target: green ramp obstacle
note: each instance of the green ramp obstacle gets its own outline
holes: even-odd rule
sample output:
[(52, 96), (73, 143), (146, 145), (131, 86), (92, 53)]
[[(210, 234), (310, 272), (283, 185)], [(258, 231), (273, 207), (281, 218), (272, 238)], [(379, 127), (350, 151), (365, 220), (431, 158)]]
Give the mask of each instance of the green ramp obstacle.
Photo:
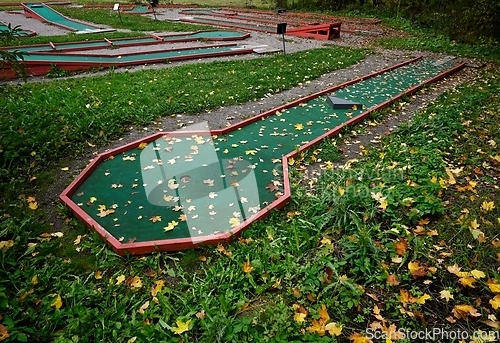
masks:
[(28, 17), (34, 18), (42, 21), (47, 22), (65, 29), (79, 33), (88, 33), (107, 32), (116, 31), (113, 29), (104, 29), (97, 26), (92, 25), (83, 23), (67, 17), (56, 11), (46, 4), (44, 3), (21, 3), (24, 10), (25, 15)]
[[(254, 221), (266, 217), (271, 209), (283, 207), (291, 197), (287, 163), (297, 154), (324, 139), (338, 134), (345, 126), (354, 124), (364, 119), (372, 112), (386, 106), (405, 95), (412, 94), (423, 86), (442, 78), (464, 67), (451, 61), (435, 61), (418, 57), (278, 107), (227, 128), (209, 131), (207, 127), (198, 126), (181, 131), (157, 134), (99, 155), (85, 169), (59, 196), (83, 222), (96, 231), (120, 254), (136, 254), (193, 248), (203, 244), (216, 244), (237, 235)], [(332, 108), (336, 99), (343, 99), (341, 108)], [(362, 105), (345, 108), (348, 101)]]

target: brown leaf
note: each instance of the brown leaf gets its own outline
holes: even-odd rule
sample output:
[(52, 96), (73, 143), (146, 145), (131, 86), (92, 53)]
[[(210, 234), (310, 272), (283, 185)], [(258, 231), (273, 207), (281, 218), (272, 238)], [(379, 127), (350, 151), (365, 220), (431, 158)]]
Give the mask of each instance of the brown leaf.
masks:
[(0, 341), (7, 340), (5, 339), (9, 338), (10, 334), (8, 333), (8, 329), (4, 325), (0, 324)]
[(482, 315), (475, 309), (475, 308), (470, 305), (457, 305), (453, 308), (452, 312), (455, 318), (460, 319), (465, 319), (469, 316), (478, 317)]
[(406, 239), (404, 238), (398, 238), (394, 243), (395, 248), (398, 255), (403, 256), (408, 248), (408, 243)]
[(273, 192), (279, 189), (279, 188), (272, 183), (269, 183), (266, 187), (266, 189), (271, 190), (269, 191)]
[(386, 280), (388, 284), (392, 286), (396, 286), (400, 284), (400, 283), (397, 279), (396, 275), (395, 274), (391, 274), (387, 276), (387, 280)]

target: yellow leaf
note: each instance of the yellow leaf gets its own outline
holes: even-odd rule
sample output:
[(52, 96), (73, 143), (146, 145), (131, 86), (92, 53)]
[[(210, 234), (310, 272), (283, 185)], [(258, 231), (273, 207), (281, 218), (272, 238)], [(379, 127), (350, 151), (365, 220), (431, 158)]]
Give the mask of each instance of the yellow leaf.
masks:
[(295, 312), (297, 313), (295, 313), (293, 318), (295, 322), (301, 323), (305, 321), (305, 317), (308, 315), (305, 313)]
[(129, 286), (132, 288), (138, 289), (142, 287), (142, 282), (140, 278), (141, 277), (136, 276), (132, 278), (129, 283)]
[(68, 171), (69, 169), (69, 167), (64, 167), (60, 169), (63, 171)]
[(500, 306), (500, 294), (498, 294), (494, 296), (494, 298), (489, 300), (489, 302), (493, 309), (497, 310)]
[(257, 152), (257, 150), (246, 150), (245, 153), (247, 155), (255, 155)]
[(159, 281), (155, 281), (155, 285), (152, 287), (151, 294), (154, 297), (161, 291), (164, 285), (164, 281), (162, 280), (157, 280)]
[(477, 219), (472, 220), (469, 224), (469, 225), (472, 229), (476, 229), (480, 226), (477, 222)]
[(288, 160), (288, 164), (290, 165), (294, 165), (295, 161), (293, 157), (290, 157)]
[(98, 270), (98, 272), (97, 270), (94, 274), (94, 278), (98, 280), (101, 279), (102, 279), (102, 272)]
[(474, 269), (475, 270), (473, 270), (469, 273), (476, 279), (484, 278), (486, 276), (484, 272)]
[(147, 301), (136, 311), (140, 314), (144, 314), (144, 312), (149, 306), (149, 301)]
[(449, 290), (444, 290), (440, 291), (440, 297), (441, 299), (445, 299), (447, 303), (451, 299), (453, 299), (453, 296)]
[(5, 251), (9, 249), (14, 245), (14, 241), (13, 240), (9, 240), (7, 241), (0, 241), (0, 250), (4, 250)]
[(181, 321), (183, 320), (177, 319), (179, 320), (176, 320), (177, 327), (172, 327), (171, 330), (172, 331), (175, 333), (180, 335), (181, 334), (189, 330), (189, 325), (191, 321), (191, 319), (185, 322)]
[(55, 307), (56, 309), (60, 309), (62, 307), (63, 303), (60, 295), (58, 294), (52, 294), (52, 296), (55, 296), (54, 300), (52, 301), (51, 306)]
[(420, 304), (425, 304), (426, 300), (432, 299), (430, 295), (426, 294), (425, 294), (420, 297), (416, 299), (415, 298), (415, 303)]
[(418, 261), (413, 261), (415, 262), (409, 262), (408, 264), (408, 268), (411, 275), (415, 278), (422, 277), (426, 275), (427, 273), (427, 268), (423, 266), (420, 266)]
[(31, 282), (33, 285), (37, 285), (38, 283), (38, 277), (39, 276), (35, 275), (31, 278)]
[(31, 210), (36, 210), (38, 207), (38, 205), (36, 201), (34, 202), (29, 202), (29, 204), (28, 205)]
[(372, 343), (372, 342), (369, 338), (365, 337), (360, 334), (356, 332), (349, 337), (349, 338), (352, 342), (353, 343)]
[(456, 181), (450, 169), (448, 168), (445, 169), (445, 170), (449, 178), (448, 181), (449, 184), (452, 185), (456, 183)]
[(459, 282), (465, 287), (475, 288), (475, 286), (473, 284), (477, 281), (473, 277), (467, 276), (459, 279)]
[(338, 187), (337, 192), (338, 190), (338, 192), (341, 196), (345, 194), (345, 189), (341, 187)]
[(123, 275), (119, 275), (121, 276), (116, 277), (116, 283), (114, 284), (118, 285), (122, 283), (123, 283), (124, 279), (125, 281), (125, 276)]
[(144, 142), (143, 142), (139, 144), (138, 149), (142, 150), (143, 149), (147, 147), (148, 143)]
[(10, 337), (10, 335), (8, 331), (7, 327), (3, 326), (5, 325), (0, 324), (0, 341), (6, 340), (6, 339)]
[(246, 273), (250, 273), (252, 272), (254, 268), (251, 265), (249, 261), (247, 261), (243, 263), (242, 270)]
[(487, 284), (492, 292), (495, 293), (500, 293), (500, 284), (496, 283), (493, 283), (493, 282), (489, 280), (487, 283)]
[(331, 322), (331, 323), (326, 324), (325, 329), (331, 336), (338, 336), (340, 335), (342, 331), (342, 327), (341, 325), (337, 325), (335, 322)]
[(307, 328), (307, 332), (308, 331), (311, 333), (316, 333), (321, 336), (323, 336), (325, 333), (325, 326), (319, 321), (315, 319), (313, 319), (311, 323), (311, 326)]
[(294, 125), (296, 130), (302, 130), (303, 128), (303, 124), (299, 123), (298, 123)]
[(319, 309), (318, 314), (323, 321), (326, 322), (330, 319), (328, 312), (325, 305), (323, 303), (322, 306), (320, 310)]
[(240, 225), (240, 221), (239, 218), (233, 217), (229, 219), (229, 222), (232, 228), (236, 227)]
[(96, 197), (90, 197), (89, 199), (89, 203), (93, 203), (98, 200), (97, 199)]
[(493, 210), (495, 207), (494, 203), (495, 202), (491, 201), (490, 202), (484, 201), (481, 206), (481, 210), (485, 212), (487, 212)]

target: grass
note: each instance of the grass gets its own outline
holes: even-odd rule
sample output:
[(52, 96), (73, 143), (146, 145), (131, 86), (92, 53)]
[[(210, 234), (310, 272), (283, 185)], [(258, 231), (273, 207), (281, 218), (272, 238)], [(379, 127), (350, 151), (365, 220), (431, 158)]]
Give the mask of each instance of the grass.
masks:
[(500, 45), (498, 41), (487, 41), (483, 39), (479, 39), (474, 45), (459, 43), (443, 35), (427, 30), (416, 27), (407, 20), (402, 18), (385, 18), (384, 23), (397, 29), (403, 30), (411, 35), (407, 37), (400, 37), (382, 38), (378, 40), (378, 44), (384, 48), (395, 49), (420, 50), (430, 51), (438, 53), (445, 53), (460, 56), (474, 58), (494, 62), (500, 60)]
[[(62, 209), (60, 214), (66, 222), (62, 238), (26, 234), (26, 230), (40, 232), (40, 210), (30, 210), (28, 197), (15, 200), (16, 209), (5, 211), (0, 232), (3, 242), (12, 239), (14, 246), (1, 252), (3, 298), (3, 321), (12, 339), (69, 342), (76, 337), (81, 341), (96, 339), (103, 341), (154, 340), (215, 342), (219, 341), (332, 342), (328, 331), (321, 337), (326, 323), (333, 322), (343, 329), (338, 339), (370, 335), (367, 324), (381, 322), (373, 317), (374, 308), (388, 327), (421, 330), (423, 318), (432, 326), (450, 329), (489, 330), (481, 321), (492, 311), (490, 286), (497, 278), (499, 195), (493, 188), (500, 163), (493, 142), (498, 136), (498, 114), (500, 82), (495, 71), (487, 71), (479, 79), (445, 95), (410, 122), (383, 140), (380, 146), (369, 150), (348, 170), (326, 170), (312, 188), (301, 186), (304, 176), (296, 169), (293, 173), (293, 202), (282, 211), (274, 212), (268, 220), (259, 222), (246, 231), (241, 239), (225, 246), (203, 248), (195, 251), (122, 258), (115, 255), (95, 236)], [(462, 284), (461, 278), (447, 271), (454, 264), (478, 277), (471, 288)], [(456, 305), (468, 305), (478, 311), (480, 318), (460, 317)], [(449, 291), (454, 299), (444, 300), (442, 291)], [(20, 210), (25, 214), (21, 217), (7, 216)], [(12, 283), (18, 286), (14, 294), (7, 287)], [(16, 262), (22, 255), (22, 271)], [(331, 157), (325, 151), (324, 162)], [(331, 158), (338, 158), (333, 148)], [(483, 206), (491, 201), (495, 206)], [(484, 299), (479, 305), (475, 298)], [(446, 171), (451, 170), (453, 181)]]
[[(389, 333), (399, 329), (420, 331), (435, 328), (472, 332), (496, 330), (500, 324), (495, 316), (498, 308), (500, 200), (498, 180), (500, 173), (499, 138), (500, 81), (498, 67), (487, 68), (478, 78), (440, 97), (375, 147), (365, 147), (363, 155), (343, 169), (332, 169), (330, 162), (340, 160), (340, 136), (297, 159), (292, 172), (293, 199), (283, 210), (273, 212), (267, 220), (256, 223), (230, 244), (183, 252), (119, 257), (62, 206), (55, 206), (59, 226), (54, 227), (40, 193), (47, 189), (65, 160), (89, 152), (89, 145), (104, 146), (131, 125), (147, 125), (160, 116), (176, 113), (194, 114), (220, 106), (242, 102), (283, 90), (360, 59), (366, 51), (336, 48), (289, 55), (285, 62), (280, 55), (257, 60), (196, 64), (160, 70), (117, 74), (2, 87), (0, 98), (1, 193), (0, 218), (0, 340), (7, 342), (36, 342), (138, 342), (149, 341), (180, 342), (363, 342), (377, 327)], [(323, 174), (309, 178), (301, 171), (311, 162), (318, 161)], [(184, 102), (187, 93), (194, 101)]]
[(163, 31), (180, 32), (184, 32), (206, 30), (215, 29), (210, 26), (203, 26), (177, 22), (159, 20), (155, 20), (146, 16), (130, 14), (121, 14), (119, 17), (116, 12), (111, 9), (96, 9), (74, 8), (63, 6), (54, 6), (55, 9), (64, 15), (79, 20), (89, 21), (95, 24), (107, 25), (117, 29), (127, 29), (133, 31), (141, 31), (146, 30), (159, 32)]

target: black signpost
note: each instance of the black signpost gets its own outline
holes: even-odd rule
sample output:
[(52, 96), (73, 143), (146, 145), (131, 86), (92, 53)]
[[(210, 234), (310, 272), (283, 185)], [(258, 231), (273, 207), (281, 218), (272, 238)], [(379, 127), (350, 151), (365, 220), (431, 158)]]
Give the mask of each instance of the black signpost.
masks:
[(157, 20), (155, 9), (155, 6), (156, 8), (159, 2), (159, 0), (151, 0), (150, 4), (152, 8), (155, 20)]
[(277, 34), (281, 34), (282, 35), (283, 45), (283, 52), (284, 56), (286, 54), (285, 45), (285, 36), (287, 23), (281, 23), (277, 24)]

